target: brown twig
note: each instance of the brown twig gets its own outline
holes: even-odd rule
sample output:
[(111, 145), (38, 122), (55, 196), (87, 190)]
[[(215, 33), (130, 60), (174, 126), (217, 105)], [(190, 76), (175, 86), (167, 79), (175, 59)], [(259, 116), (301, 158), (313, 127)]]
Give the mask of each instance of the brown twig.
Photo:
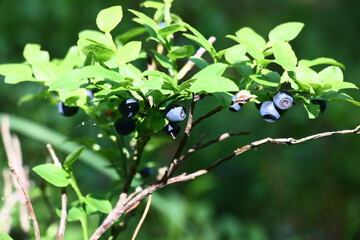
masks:
[[(184, 173), (174, 177), (169, 178), (166, 182), (162, 181), (156, 183), (151, 185), (136, 195), (131, 199), (123, 202), (119, 201), (117, 205), (111, 212), (102, 224), (98, 228), (90, 239), (93, 240), (99, 239), (104, 232), (119, 218), (129, 209), (136, 205), (143, 200), (148, 196), (154, 192), (173, 183), (189, 181), (207, 173), (213, 169), (226, 161), (251, 149), (268, 143), (283, 144), (291, 145), (300, 143), (319, 138), (324, 137), (330, 136), (336, 134), (360, 134), (360, 125), (352, 130), (346, 130), (327, 132), (317, 134), (306, 137), (300, 139), (288, 138), (267, 138), (257, 141), (253, 142), (235, 150), (234, 152), (227, 156), (218, 160), (208, 167), (189, 174)], [(107, 220), (107, 219), (111, 219), (111, 222)]]
[[(190, 60), (186, 62), (186, 63), (183, 67), (178, 73), (177, 77), (179, 80), (183, 78), (193, 67), (195, 63)], [(192, 56), (198, 58), (199, 58), (207, 51), (202, 47), (197, 50), (197, 52)], [(212, 36), (208, 40), (212, 45), (216, 40), (216, 38)]]
[(200, 117), (195, 121), (194, 122), (192, 126), (193, 128), (197, 126), (200, 122), (209, 117), (219, 112), (223, 109), (223, 106), (219, 106), (215, 108), (204, 115)]
[(148, 197), (148, 201), (143, 214), (136, 228), (132, 237), (132, 240), (135, 240), (136, 237), (145, 219), (150, 208), (151, 203), (152, 199), (152, 195), (151, 193)]
[[(33, 222), (34, 229), (36, 240), (40, 239), (40, 232), (38, 224), (35, 213), (32, 206), (28, 193), (29, 184), (27, 176), (26, 171), (22, 165), (21, 150), (20, 143), (17, 137), (15, 136), (12, 137), (10, 133), (9, 120), (8, 116), (4, 115), (2, 118), (1, 134), (2, 133), (3, 142), (8, 159), (9, 168), (11, 172), (17, 183), (15, 185), (18, 190), (19, 195), (21, 193), (20, 201), (24, 201), (24, 199), (31, 218)], [(28, 222), (27, 214), (21, 213), (21, 220), (22, 226), (25, 231), (29, 229)], [(27, 212), (25, 210), (21, 212)]]
[(9, 173), (8, 169), (3, 169), (2, 174), (4, 182), (4, 204), (0, 212), (0, 232), (7, 233), (7, 234), (10, 232), (12, 219), (11, 215), (11, 211), (12, 207), (16, 204), (18, 200), (13, 193), (12, 188), (10, 171)]
[[(66, 188), (64, 187), (62, 188), (61, 189), (61, 216), (60, 223), (57, 235), (57, 240), (62, 240), (64, 237), (65, 230), (66, 226), (67, 212), (67, 197)], [(52, 148), (51, 144), (47, 144), (47, 148), (52, 158), (55, 165), (61, 168), (62, 168), (62, 165), (55, 153), (54, 149)]]

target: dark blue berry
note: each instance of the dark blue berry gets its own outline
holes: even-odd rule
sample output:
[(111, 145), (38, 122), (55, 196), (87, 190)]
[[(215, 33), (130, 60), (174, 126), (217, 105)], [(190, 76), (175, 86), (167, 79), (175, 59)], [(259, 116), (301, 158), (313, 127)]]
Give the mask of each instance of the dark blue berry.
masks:
[(152, 174), (153, 170), (152, 168), (148, 167), (144, 167), (143, 169), (139, 171), (139, 172), (142, 177), (143, 178), (147, 178)]
[(178, 122), (183, 121), (186, 117), (186, 111), (184, 107), (180, 105), (176, 104), (170, 104), (170, 105), (166, 107), (165, 112), (165, 117), (171, 122)]
[(119, 106), (119, 112), (125, 117), (129, 118), (134, 116), (138, 113), (139, 109), (139, 104), (137, 100), (132, 98), (127, 98), (122, 101)]
[(281, 110), (285, 110), (290, 108), (293, 104), (293, 98), (291, 94), (288, 91), (284, 90), (280, 90), (273, 98), (274, 105), (279, 109)]
[(327, 105), (326, 101), (322, 100), (315, 99), (310, 101), (312, 102), (310, 103), (317, 105), (321, 106), (320, 107), (320, 113), (322, 114), (325, 110)]
[(265, 121), (269, 122), (273, 122), (277, 121), (280, 117), (280, 114), (277, 109), (276, 109), (274, 104), (273, 101), (266, 101), (262, 103), (260, 109), (260, 114), (264, 119)]
[(168, 124), (164, 127), (162, 131), (171, 136), (175, 139), (175, 137), (180, 131), (180, 127), (177, 123), (173, 122), (169, 122), (169, 124)]
[(131, 118), (127, 118), (123, 117), (118, 119), (114, 122), (114, 126), (116, 131), (119, 135), (127, 135), (131, 133), (135, 130), (136, 127), (135, 120)]
[(61, 115), (66, 116), (71, 116), (75, 115), (78, 111), (78, 107), (73, 107), (67, 106), (61, 101), (59, 101), (57, 107), (58, 107), (58, 111)]

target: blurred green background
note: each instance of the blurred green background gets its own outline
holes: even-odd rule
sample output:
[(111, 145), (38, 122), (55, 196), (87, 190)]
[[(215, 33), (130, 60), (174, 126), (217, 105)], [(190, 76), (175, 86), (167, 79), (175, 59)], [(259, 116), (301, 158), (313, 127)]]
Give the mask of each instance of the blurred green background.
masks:
[[(238, 239), (251, 240), (274, 239), (360, 239), (360, 140), (357, 134), (331, 137), (292, 146), (266, 145), (248, 152), (220, 166), (212, 172), (191, 182), (173, 185), (154, 194), (152, 207), (137, 239)], [(225, 35), (232, 34), (243, 26), (249, 26), (265, 37), (272, 28), (279, 24), (290, 21), (298, 21), (306, 23), (303, 32), (291, 43), (299, 59), (310, 59), (323, 56), (333, 58), (346, 65), (345, 80), (360, 86), (360, 1), (346, 0), (236, 0), (175, 0), (172, 10), (205, 35), (218, 37), (214, 47), (219, 50), (234, 44)], [(54, 58), (63, 58), (69, 47), (76, 44), (78, 32), (85, 29), (96, 29), (95, 19), (99, 10), (112, 5), (122, 5), (124, 9), (140, 9), (140, 1), (49, 0), (0, 0), (0, 63), (23, 62), (22, 51), (26, 43), (38, 43)], [(250, 130), (251, 135), (236, 137), (195, 153), (181, 170), (187, 172), (205, 167), (220, 157), (249, 142), (267, 137), (304, 137), (318, 132), (353, 128), (360, 123), (360, 111), (358, 107), (344, 103), (330, 103), (325, 113), (315, 120), (309, 120), (300, 103), (292, 108), (283, 119), (276, 123), (268, 123), (262, 120), (256, 108), (248, 103), (239, 113), (221, 112), (202, 124), (195, 130), (189, 145), (194, 144), (202, 134), (208, 133), (207, 139), (211, 139), (227, 131)], [(70, 119), (60, 116), (55, 107), (48, 104), (46, 100), (35, 100), (18, 106), (18, 100), (25, 94), (40, 91), (40, 86), (26, 83), (6, 86), (0, 77), (0, 112), (12, 114), (40, 124), (71, 138), (81, 138), (98, 133), (84, 113)], [(103, 193), (112, 189), (110, 180), (83, 162), (77, 162), (76, 175), (84, 193), (93, 192)], [(20, 134), (25, 164), (31, 167), (44, 162), (47, 156), (46, 144)], [(159, 151), (145, 155), (145, 161), (153, 161), (161, 167), (174, 153), (176, 145), (173, 141), (166, 141)], [(49, 211), (39, 196), (34, 200), (35, 208), (43, 233), (49, 223)], [(119, 239), (129, 239), (134, 230), (144, 208), (144, 203), (129, 224), (126, 233), (121, 234)], [(211, 97), (199, 103), (195, 115), (200, 116), (214, 107), (217, 103)], [(118, 34), (137, 25), (131, 21), (132, 15), (125, 10), (123, 21), (114, 33)], [(67, 239), (82, 239), (79, 224), (69, 223), (66, 234)], [(48, 191), (54, 196), (50, 200), (59, 206), (59, 190), (49, 187)], [(0, 170), (7, 166), (4, 150), (0, 147)], [(360, 101), (360, 91), (346, 91), (356, 99)], [(31, 171), (30, 176), (38, 185), (40, 178)], [(92, 230), (98, 221), (95, 217), (92, 224)], [(0, 186), (1, 197), (3, 184), (1, 179)], [(58, 150), (60, 158), (66, 156)]]

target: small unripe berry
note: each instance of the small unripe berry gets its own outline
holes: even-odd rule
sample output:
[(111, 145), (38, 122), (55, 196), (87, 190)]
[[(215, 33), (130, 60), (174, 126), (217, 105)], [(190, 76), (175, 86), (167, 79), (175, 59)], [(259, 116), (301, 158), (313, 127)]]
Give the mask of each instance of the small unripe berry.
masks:
[(176, 104), (170, 104), (170, 105), (166, 107), (165, 112), (165, 117), (171, 122), (179, 122), (183, 121), (186, 117), (186, 111), (184, 107), (180, 105)]
[(61, 101), (59, 101), (57, 107), (58, 107), (58, 111), (61, 115), (66, 116), (71, 116), (75, 115), (78, 111), (78, 107), (73, 107), (67, 106)]
[(280, 114), (275, 107), (273, 101), (266, 101), (262, 103), (260, 109), (260, 114), (264, 119), (265, 121), (269, 122), (273, 122), (277, 121), (280, 117)]
[(284, 90), (280, 90), (273, 98), (274, 105), (279, 109), (281, 110), (285, 110), (290, 108), (293, 104), (293, 98), (291, 94), (288, 91)]
[(127, 98), (122, 101), (119, 106), (119, 112), (125, 117), (129, 118), (134, 116), (138, 113), (139, 109), (139, 104), (137, 100), (132, 98)]
[(135, 120), (131, 118), (127, 118), (123, 117), (124, 118), (120, 118), (115, 121), (114, 124), (115, 129), (119, 135), (127, 135), (131, 133), (135, 130), (136, 127)]

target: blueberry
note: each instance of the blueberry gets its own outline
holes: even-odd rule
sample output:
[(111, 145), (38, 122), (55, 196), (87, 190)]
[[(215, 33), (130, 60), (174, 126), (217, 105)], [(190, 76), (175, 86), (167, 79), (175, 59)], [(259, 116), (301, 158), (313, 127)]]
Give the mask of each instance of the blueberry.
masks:
[(238, 112), (242, 107), (243, 106), (239, 103), (235, 103), (231, 105), (230, 104), (229, 110), (233, 112)]
[(142, 177), (143, 178), (147, 178), (152, 174), (153, 170), (152, 168), (148, 167), (144, 167), (143, 169), (139, 171), (139, 172)]
[(165, 117), (171, 122), (178, 122), (183, 121), (186, 117), (186, 111), (184, 107), (180, 105), (176, 104), (170, 104), (170, 105), (166, 107), (165, 112)]
[(175, 137), (180, 131), (180, 126), (178, 124), (174, 122), (171, 122), (165, 126), (162, 131), (171, 136), (175, 139)]
[(273, 101), (266, 101), (261, 104), (260, 111), (261, 116), (263, 117), (265, 121), (269, 122), (273, 122), (277, 121), (280, 117), (280, 114), (277, 109), (276, 109), (274, 104)]
[(310, 101), (312, 102), (310, 103), (317, 105), (321, 106), (320, 107), (320, 113), (322, 114), (325, 110), (327, 105), (326, 101), (322, 100), (315, 99)]
[(61, 115), (66, 116), (71, 116), (75, 115), (78, 111), (78, 107), (73, 107), (67, 106), (61, 101), (59, 101), (57, 107), (58, 107), (58, 111)]
[(94, 92), (92, 90), (86, 89), (86, 96), (90, 98), (90, 100), (93, 100), (94, 96)]
[(166, 27), (166, 23), (164, 22), (160, 22), (158, 25), (159, 28), (161, 29), (165, 27)]
[(293, 102), (293, 98), (291, 94), (287, 91), (285, 90), (281, 90), (273, 97), (273, 101), (276, 107), (281, 110), (285, 110), (290, 108), (292, 106)]
[(136, 127), (135, 120), (131, 118), (127, 118), (123, 117), (124, 118), (120, 118), (115, 121), (114, 124), (115, 129), (119, 135), (127, 135), (131, 133), (135, 130)]
[(138, 113), (139, 109), (139, 104), (137, 100), (132, 98), (127, 98), (122, 101), (119, 106), (119, 111), (123, 116), (128, 118), (132, 117)]

